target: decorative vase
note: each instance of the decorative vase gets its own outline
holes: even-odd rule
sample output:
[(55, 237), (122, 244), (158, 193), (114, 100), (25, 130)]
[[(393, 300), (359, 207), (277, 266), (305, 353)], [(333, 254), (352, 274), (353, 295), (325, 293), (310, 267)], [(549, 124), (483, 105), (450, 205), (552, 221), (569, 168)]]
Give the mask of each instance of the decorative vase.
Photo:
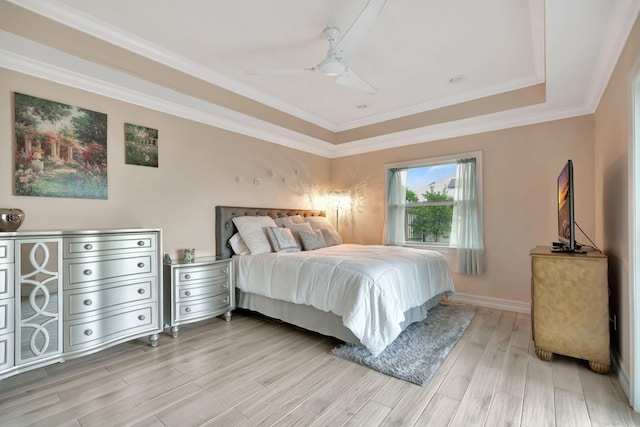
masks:
[(9, 232), (16, 231), (22, 224), (24, 220), (25, 216), (24, 212), (19, 209), (4, 208), (0, 208), (0, 232)]

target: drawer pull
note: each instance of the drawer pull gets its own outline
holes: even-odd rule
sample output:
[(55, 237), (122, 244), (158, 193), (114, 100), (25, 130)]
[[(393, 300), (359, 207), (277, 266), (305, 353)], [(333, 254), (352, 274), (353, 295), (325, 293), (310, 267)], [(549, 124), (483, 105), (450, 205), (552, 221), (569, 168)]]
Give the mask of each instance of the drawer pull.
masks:
[(138, 318), (140, 321), (144, 321), (145, 320), (145, 316), (143, 315), (139, 315)]
[(88, 276), (92, 274), (92, 270), (88, 269), (85, 269), (83, 273)]
[(145, 246), (145, 245), (144, 241), (138, 241), (138, 246)]
[(191, 278), (191, 275), (189, 274), (187, 274), (183, 277), (187, 280)]
[(185, 294), (187, 296), (191, 296), (191, 292), (190, 291), (186, 291)]
[(186, 307), (188, 308), (185, 308), (185, 312), (190, 313), (191, 312), (191, 308), (190, 307)]
[(146, 265), (145, 264), (141, 262), (136, 265), (140, 268), (142, 268)]
[(145, 294), (145, 289), (142, 289), (142, 288), (138, 290), (138, 293), (142, 295)]
[(88, 306), (92, 305), (92, 300), (88, 299), (87, 299), (85, 300), (84, 301), (84, 305)]
[(85, 335), (87, 336), (91, 336), (93, 333), (94, 332), (90, 329), (86, 329), (84, 332)]
[(93, 248), (94, 247), (90, 244), (85, 244), (84, 247), (85, 250), (92, 250)]

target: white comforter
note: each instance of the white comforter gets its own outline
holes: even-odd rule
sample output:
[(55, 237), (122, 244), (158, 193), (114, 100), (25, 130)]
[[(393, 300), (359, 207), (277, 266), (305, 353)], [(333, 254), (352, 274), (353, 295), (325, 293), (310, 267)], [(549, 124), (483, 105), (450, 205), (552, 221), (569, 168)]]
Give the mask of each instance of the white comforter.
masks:
[(304, 304), (342, 316), (343, 324), (376, 356), (400, 334), (405, 310), (421, 305), (436, 295), (444, 292), (451, 293), (455, 287), (445, 259), (439, 252), (393, 246), (343, 244), (316, 250), (293, 253), (274, 253), (239, 256), (237, 260), (236, 285), (241, 290), (298, 304)]

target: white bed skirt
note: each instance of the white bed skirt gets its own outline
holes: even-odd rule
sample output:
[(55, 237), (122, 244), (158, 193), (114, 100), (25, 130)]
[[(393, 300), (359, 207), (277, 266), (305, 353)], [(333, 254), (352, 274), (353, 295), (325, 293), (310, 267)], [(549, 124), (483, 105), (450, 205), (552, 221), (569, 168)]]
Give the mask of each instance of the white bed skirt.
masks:
[[(325, 335), (334, 337), (346, 342), (362, 345), (352, 332), (343, 325), (341, 317), (329, 312), (324, 312), (307, 305), (296, 304), (284, 301), (271, 299), (260, 295), (245, 292), (236, 288), (237, 307), (259, 312), (271, 318), (278, 319), (290, 324)], [(422, 305), (413, 308), (404, 313), (405, 321), (401, 323), (402, 331), (412, 323), (426, 319), (428, 310), (439, 303), (442, 297), (439, 293)]]

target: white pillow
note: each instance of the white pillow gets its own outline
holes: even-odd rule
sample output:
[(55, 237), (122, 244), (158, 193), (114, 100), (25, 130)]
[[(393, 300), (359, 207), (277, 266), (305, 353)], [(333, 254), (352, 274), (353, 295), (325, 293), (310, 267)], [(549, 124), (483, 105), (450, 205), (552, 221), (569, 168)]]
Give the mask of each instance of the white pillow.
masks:
[(275, 219), (275, 223), (280, 227), (283, 227), (288, 224), (297, 224), (304, 223), (304, 219), (299, 215), (294, 215), (292, 216), (288, 216)]
[(237, 228), (240, 235), (249, 249), (252, 255), (272, 252), (272, 248), (267, 236), (266, 227), (277, 227), (277, 226), (272, 218), (267, 216), (243, 216), (241, 217), (233, 217), (233, 222)]
[[(318, 216), (314, 216), (312, 217), (306, 217), (305, 220), (307, 222), (311, 225), (314, 230), (322, 230), (320, 229), (328, 230), (324, 233), (325, 241), (328, 234), (332, 243), (334, 244), (342, 244), (343, 242), (339, 234), (331, 223), (326, 217)], [(329, 242), (326, 243), (329, 245)]]
[(331, 246), (338, 245), (342, 244), (342, 240), (339, 234), (334, 230), (326, 228), (322, 228), (318, 230), (320, 230), (326, 243), (326, 246)]
[(275, 227), (266, 228), (269, 240), (273, 248), (276, 252), (299, 252), (300, 248), (292, 234), (291, 230), (287, 228)]
[(251, 253), (248, 247), (242, 238), (239, 233), (235, 233), (229, 240), (230, 245), (235, 254), (240, 255), (245, 255)]

